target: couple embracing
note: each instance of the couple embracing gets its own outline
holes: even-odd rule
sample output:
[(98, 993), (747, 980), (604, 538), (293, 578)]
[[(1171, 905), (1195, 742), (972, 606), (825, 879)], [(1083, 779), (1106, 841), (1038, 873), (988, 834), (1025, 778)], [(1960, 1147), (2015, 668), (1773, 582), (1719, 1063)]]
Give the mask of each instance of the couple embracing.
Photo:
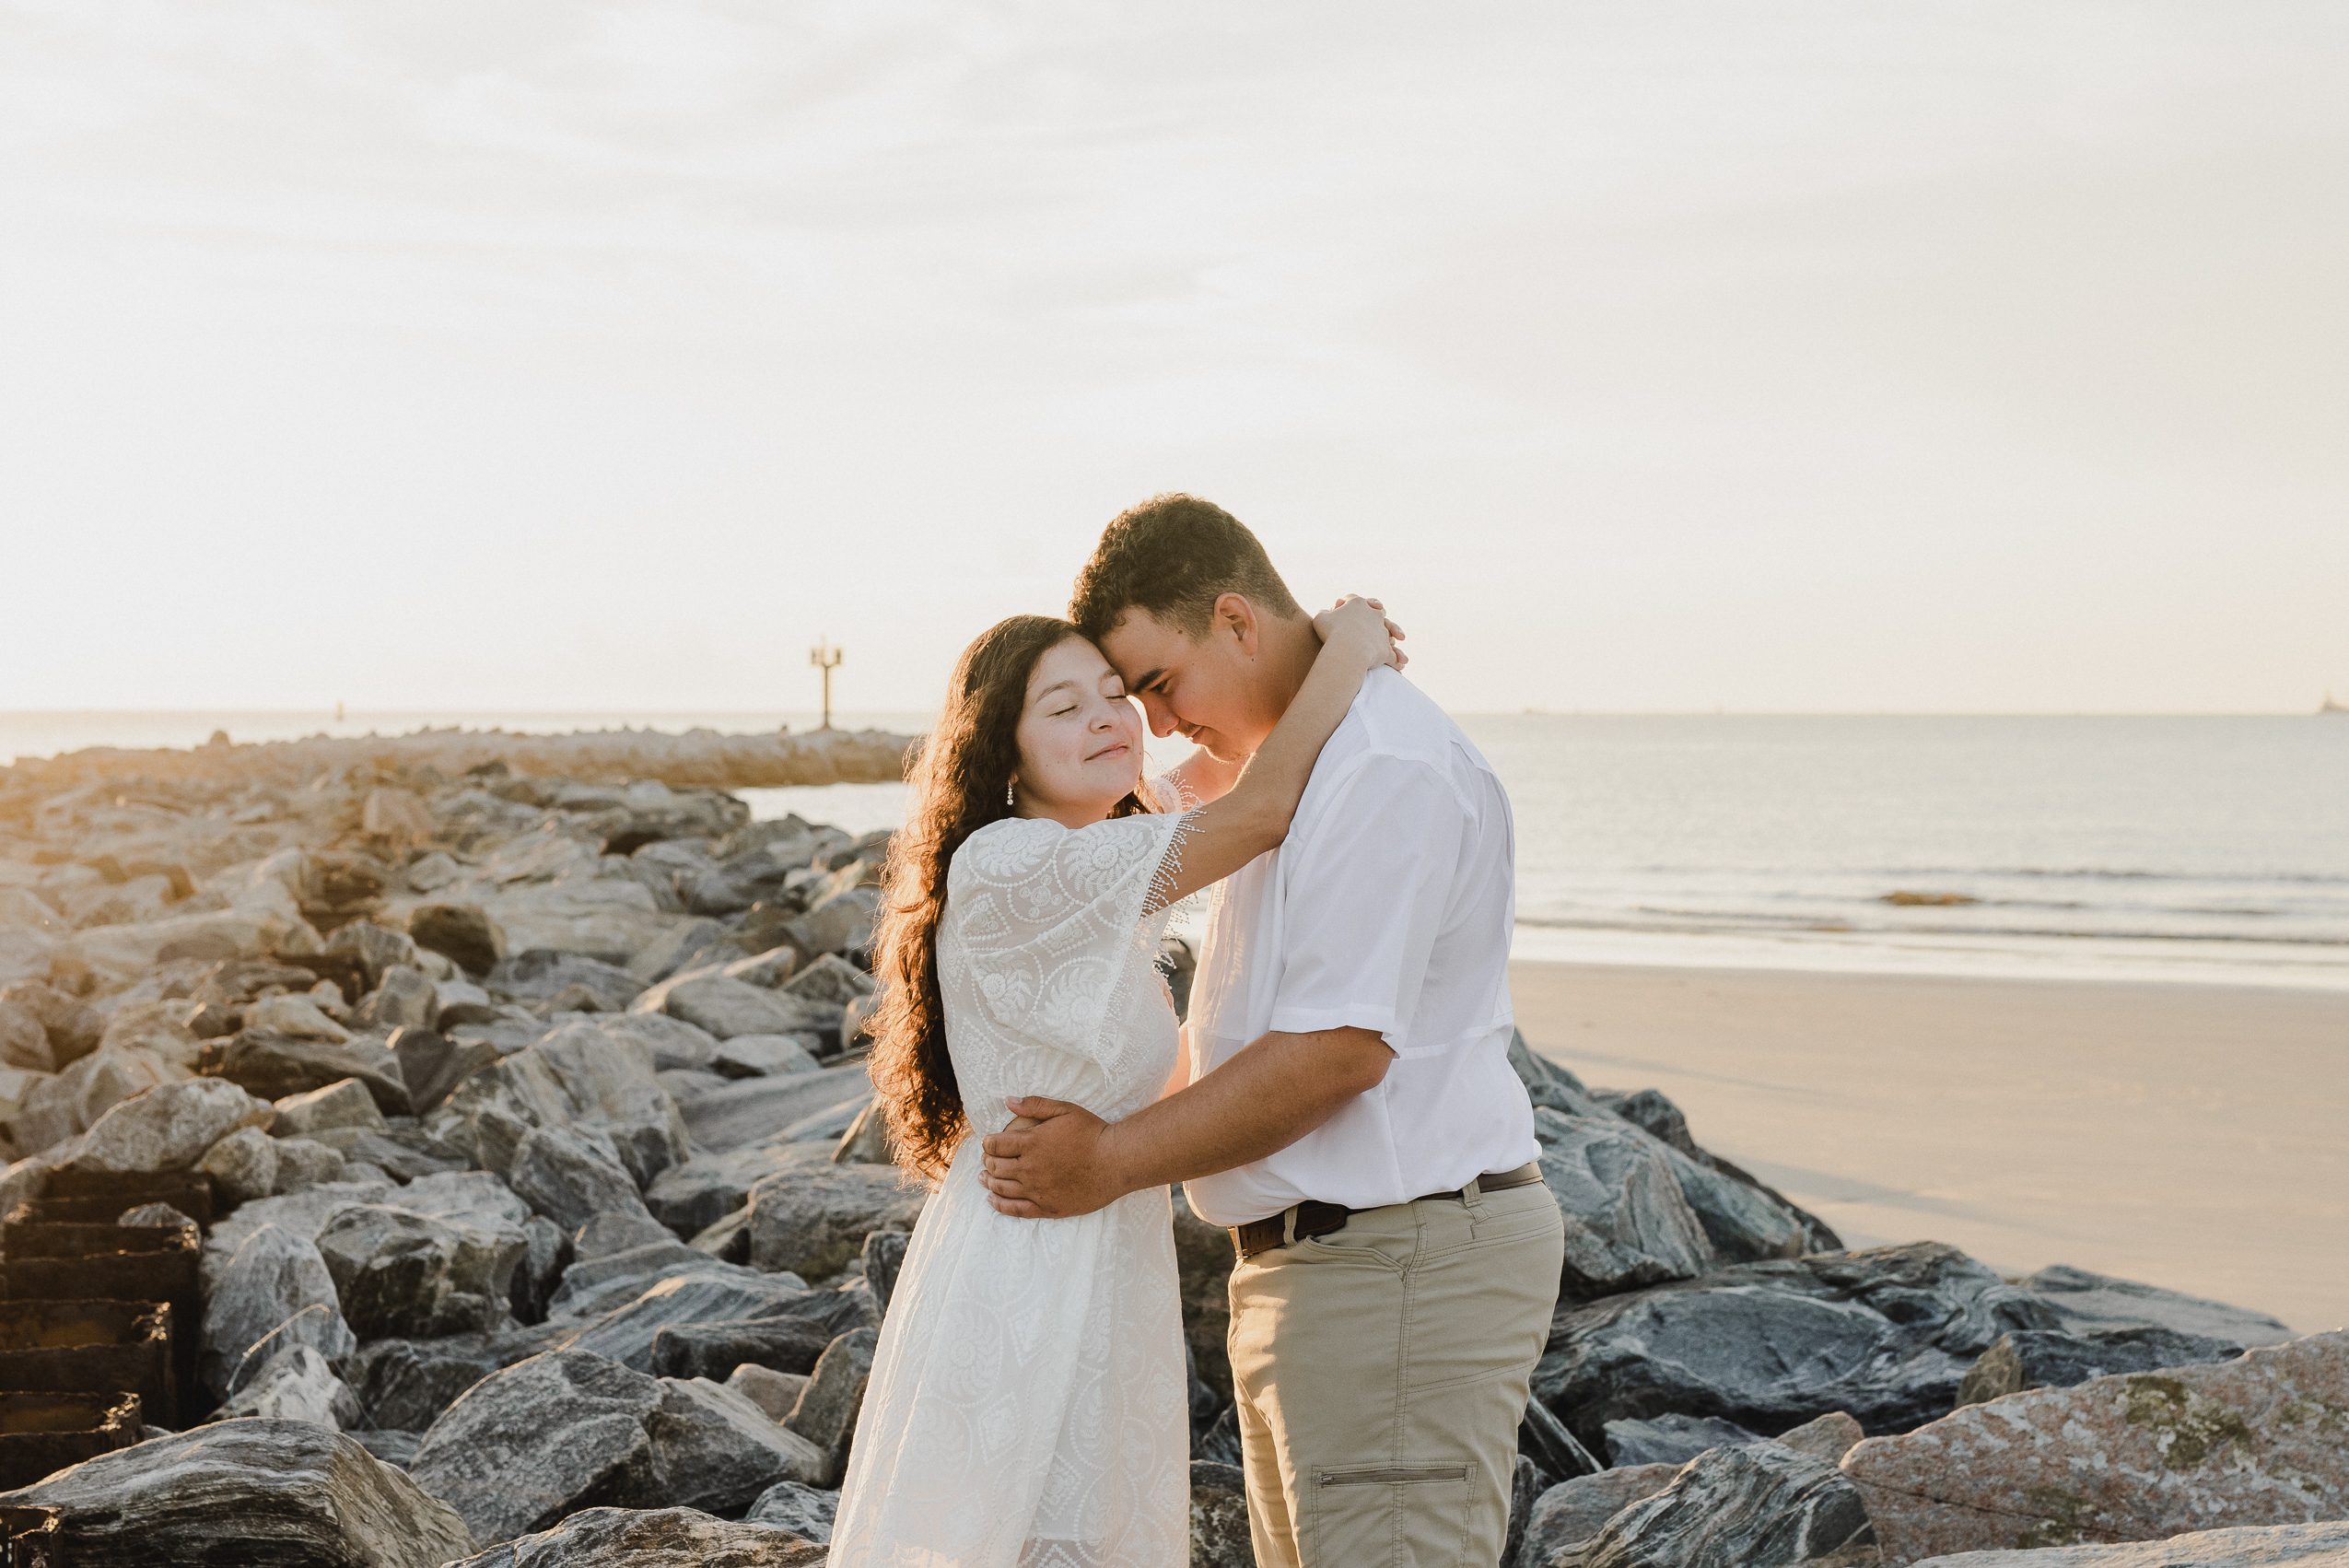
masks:
[[(985, 632), (962, 656), (894, 850), (879, 948), (890, 997), (876, 1024), (872, 1074), (901, 1160), (935, 1185), (893, 1293), (837, 1511), (832, 1568), (1180, 1568), (1187, 1560), (1189, 1426), (1168, 1183), (1234, 1238), (1230, 1348), (1256, 1557), (1267, 1568), (1494, 1564), (1503, 1543), (1519, 1424), (1560, 1280), (1562, 1221), (1537, 1170), (1531, 1106), (1505, 1059), (1513, 1023), (1504, 971), (1513, 916), (1513, 819), (1499, 780), (1458, 728), (1406, 682), (1382, 610), (1361, 599), (1308, 618), (1247, 528), (1208, 502), (1170, 495), (1116, 519), (1078, 581), (1069, 621), (1017, 616)], [(1152, 965), (1171, 904), (1211, 888), (1212, 910), (1184, 1026)], [(1161, 778), (1142, 778), (1143, 716), (1200, 749)]]

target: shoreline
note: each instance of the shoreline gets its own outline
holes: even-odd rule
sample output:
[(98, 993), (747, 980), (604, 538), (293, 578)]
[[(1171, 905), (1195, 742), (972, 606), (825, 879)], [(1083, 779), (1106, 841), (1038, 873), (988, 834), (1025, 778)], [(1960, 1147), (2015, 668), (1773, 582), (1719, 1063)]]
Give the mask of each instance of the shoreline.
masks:
[(1513, 960), (1509, 970), (1517, 1020), (1532, 1047), (1598, 1087), (1661, 1090), (1683, 1106), (1696, 1139), (1819, 1214), (1854, 1247), (1928, 1238), (1950, 1243), (2010, 1275), (2060, 1262), (2272, 1312), (2305, 1333), (2349, 1321), (2349, 996), (2336, 991), (2146, 979), (2037, 978)]

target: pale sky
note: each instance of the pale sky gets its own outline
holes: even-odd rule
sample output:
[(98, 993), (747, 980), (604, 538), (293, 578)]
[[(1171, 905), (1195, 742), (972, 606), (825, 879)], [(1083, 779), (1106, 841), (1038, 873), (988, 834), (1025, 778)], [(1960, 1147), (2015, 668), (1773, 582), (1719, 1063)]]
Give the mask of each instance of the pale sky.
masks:
[(1414, 677), (1453, 708), (2299, 711), (2349, 675), (2349, 6), (2308, 3), (1818, 3), (1011, 5), (0, 0), (0, 708), (757, 708), (810, 706), (816, 635), (845, 644), (844, 707), (924, 708), (967, 638), (1006, 613), (1055, 612), (1104, 521), (1155, 490), (1192, 489), (1251, 523), (1303, 597), (1375, 591), (1413, 631)]

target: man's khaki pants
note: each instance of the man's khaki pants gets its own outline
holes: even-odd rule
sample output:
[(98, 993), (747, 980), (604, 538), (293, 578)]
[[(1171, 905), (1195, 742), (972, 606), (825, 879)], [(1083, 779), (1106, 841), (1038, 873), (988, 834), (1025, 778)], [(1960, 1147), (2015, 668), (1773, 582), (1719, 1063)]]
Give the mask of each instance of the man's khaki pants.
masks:
[(1259, 1568), (1494, 1568), (1504, 1543), (1520, 1422), (1554, 1308), (1563, 1258), (1562, 1219), (1547, 1186), (1537, 1184), (1499, 1192), (1413, 1201), (1353, 1215), (1342, 1230), (1240, 1259), (1230, 1280), (1230, 1342), (1255, 1553)]

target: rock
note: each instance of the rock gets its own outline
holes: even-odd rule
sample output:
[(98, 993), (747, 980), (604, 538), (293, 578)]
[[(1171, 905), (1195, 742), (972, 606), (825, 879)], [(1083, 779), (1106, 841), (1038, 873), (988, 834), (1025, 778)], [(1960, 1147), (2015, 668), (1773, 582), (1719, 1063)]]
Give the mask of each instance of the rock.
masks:
[(495, 1329), (507, 1316), (512, 1272), (528, 1246), (516, 1226), (492, 1228), (458, 1223), (376, 1204), (346, 1209), (326, 1224), (316, 1244), (333, 1279), (346, 1319), (363, 1340), (395, 1336), (427, 1338)]
[(310, 1140), (273, 1140), (276, 1161), (276, 1180), (274, 1192), (280, 1195), (294, 1193), (318, 1185), (343, 1181), (346, 1163), (341, 1152)]
[(911, 1239), (909, 1233), (895, 1231), (876, 1231), (866, 1235), (861, 1255), (865, 1279), (885, 1313)]
[(196, 1168), (211, 1176), (219, 1191), (234, 1204), (269, 1197), (277, 1190), (280, 1142), (257, 1126), (249, 1126), (231, 1133), (208, 1148), (197, 1162)]
[(1564, 1213), (1566, 1240), (1562, 1293), (1572, 1300), (1586, 1300), (1668, 1280), (1690, 1278), (1705, 1271), (1714, 1258), (1701, 1225), (1685, 1199), (1665, 1151), (1653, 1139), (1613, 1118), (1567, 1117), (1545, 1107), (1535, 1112), (1543, 1177)]
[(388, 1049), (364, 1039), (343, 1045), (247, 1029), (229, 1042), (207, 1046), (205, 1072), (240, 1085), (260, 1097), (273, 1101), (331, 1085), (348, 1077), (360, 1081), (386, 1117), (414, 1115), (413, 1105), (397, 1058)]
[(1769, 1568), (1803, 1563), (1842, 1565), (1874, 1564), (1875, 1533), (1858, 1492), (1835, 1468), (1773, 1444), (1712, 1449), (1688, 1463), (1662, 1492), (1625, 1507), (1588, 1540), (1553, 1559), (1557, 1568), (1632, 1568), (1636, 1565), (1669, 1564), (1676, 1568)]
[(1532, 1460), (1520, 1453), (1514, 1460), (1507, 1526), (1498, 1568), (1508, 1568), (1516, 1562), (1532, 1506), (1547, 1482), (1547, 1477)]
[(726, 964), (719, 970), (723, 976), (771, 989), (782, 987), (798, 968), (800, 956), (795, 949), (786, 946)]
[(1560, 1553), (1595, 1536), (1607, 1521), (1630, 1505), (1662, 1492), (1680, 1473), (1680, 1464), (1654, 1464), (1601, 1470), (1553, 1485), (1541, 1493), (1529, 1509), (1522, 1542), (1513, 1562), (1517, 1568), (1546, 1568)]
[(358, 1425), (364, 1417), (355, 1395), (334, 1373), (324, 1356), (309, 1345), (293, 1345), (277, 1352), (211, 1419), (216, 1422), (249, 1418), (295, 1420), (344, 1431)]
[(336, 1363), (355, 1352), (358, 1343), (335, 1305), (321, 1304), (306, 1307), (253, 1343), (228, 1377), (226, 1390), (232, 1395), (241, 1392), (285, 1352), (300, 1346), (317, 1352), (327, 1363)]
[[(747, 1362), (738, 1364), (725, 1380), (725, 1387), (749, 1399), (772, 1420), (778, 1422), (788, 1415), (811, 1380), (806, 1375), (776, 1371), (759, 1363)], [(656, 1342), (656, 1365), (660, 1359), (660, 1346)], [(666, 1373), (662, 1375), (689, 1375)]]
[(571, 1127), (604, 1136), (638, 1190), (687, 1154), (687, 1132), (674, 1104), (654, 1077), (650, 1053), (641, 1041), (581, 1023), (556, 1028), (532, 1045), (466, 1078), (427, 1128), (459, 1148), (470, 1150), (483, 1168), (508, 1171), (529, 1129)]
[(436, 1024), (439, 1009), (438, 992), (433, 982), (411, 967), (394, 966), (385, 972), (380, 986), (367, 996), (352, 1015), (353, 1025), (362, 1029), (386, 1031), (410, 1027), (431, 1030)]
[(2336, 1331), (2250, 1352), (2234, 1361), (2100, 1378), (2074, 1387), (2032, 1390), (1963, 1409), (1913, 1433), (1863, 1441), (1843, 1458), (1843, 1473), (1859, 1486), (1876, 1522), (1887, 1565), (1967, 1550), (2157, 1539), (2214, 1523), (2262, 1527), (2349, 1517), (2349, 1454), (2340, 1432), (2349, 1414), (2349, 1332)]
[(479, 1541), (497, 1542), (545, 1527), (571, 1512), (582, 1498), (627, 1482), (649, 1463), (652, 1449), (643, 1423), (663, 1402), (660, 1382), (588, 1352), (563, 1350), (538, 1354), (483, 1378), (446, 1410), (420, 1440), (408, 1472), (423, 1489), (452, 1505)]
[(808, 1387), (782, 1425), (804, 1438), (830, 1460), (824, 1474), (793, 1477), (836, 1487), (865, 1394), (878, 1341), (877, 1329), (859, 1328), (837, 1337), (817, 1360)]
[(595, 1318), (634, 1301), (653, 1285), (671, 1277), (706, 1273), (756, 1288), (764, 1298), (774, 1278), (745, 1269), (710, 1268), (711, 1259), (679, 1242), (663, 1229), (657, 1239), (592, 1258), (575, 1258), (549, 1302), (550, 1314), (563, 1318)]
[(569, 1237), (558, 1224), (543, 1216), (532, 1215), (523, 1223), (525, 1251), (514, 1272), (508, 1304), (518, 1322), (534, 1324), (544, 1321), (550, 1298), (572, 1257)]
[(660, 996), (660, 1010), (699, 1027), (722, 1041), (742, 1035), (774, 1036), (838, 1027), (839, 1009), (832, 1004), (804, 1000), (785, 991), (773, 991), (715, 973), (655, 988), (637, 999), (637, 1009), (653, 1011), (646, 1002)]
[(280, 995), (260, 998), (244, 1010), (247, 1029), (271, 1032), (300, 1038), (323, 1040), (339, 1044), (351, 1039), (350, 1031), (325, 1014), (311, 998), (299, 995)]
[(2294, 1339), (2294, 1332), (2278, 1319), (2250, 1310), (2058, 1264), (2043, 1269), (2019, 1282), (2051, 1307), (2061, 1321), (2049, 1324), (2078, 1334), (2126, 1328), (2162, 1328), (2191, 1336), (2233, 1341), (2246, 1347), (2280, 1344)]
[[(649, 1363), (651, 1371), (662, 1376), (732, 1378), (747, 1369), (771, 1377), (796, 1376), (804, 1381), (834, 1338), (824, 1327), (798, 1316), (777, 1316), (677, 1324), (660, 1328), (653, 1338)], [(781, 1410), (769, 1412), (779, 1422), (791, 1412), (788, 1404)]]
[(877, 1099), (864, 1105), (842, 1134), (832, 1156), (835, 1164), (883, 1164), (894, 1163), (894, 1148), (889, 1138), (885, 1115)]
[(776, 1135), (776, 1142), (821, 1142), (836, 1153), (848, 1133), (871, 1106), (870, 1097), (859, 1096), (792, 1121)]
[(920, 1213), (927, 1193), (894, 1166), (826, 1164), (785, 1172), (764, 1179), (751, 1191), (751, 1264), (761, 1270), (789, 1270), (808, 1279), (823, 1279), (836, 1272), (863, 1251), (865, 1235), (882, 1229), (910, 1230)]
[(779, 986), (784, 994), (835, 1007), (842, 1007), (876, 990), (876, 983), (872, 977), (836, 954), (826, 951)]
[(1681, 1465), (1712, 1447), (1742, 1445), (1767, 1440), (1721, 1418), (1666, 1414), (1645, 1420), (1619, 1420), (1605, 1423), (1605, 1444), (1610, 1468), (1664, 1464)]
[(353, 1438), (380, 1462), (405, 1470), (412, 1459), (415, 1448), (421, 1435), (417, 1433), (388, 1430), (363, 1430), (352, 1433)]
[(647, 1286), (615, 1308), (605, 1312), (561, 1342), (605, 1355), (637, 1370), (651, 1370), (656, 1339), (663, 1329), (681, 1325), (723, 1324), (744, 1318), (799, 1314), (806, 1297), (834, 1293), (806, 1292), (793, 1276), (765, 1276), (703, 1258), (697, 1268), (668, 1274)]
[(355, 1078), (347, 1078), (318, 1089), (286, 1096), (275, 1102), (276, 1118), (269, 1129), (278, 1137), (315, 1139), (320, 1133), (334, 1128), (380, 1131), (389, 1125), (366, 1085)]
[(663, 1172), (645, 1192), (645, 1202), (653, 1218), (680, 1235), (692, 1236), (748, 1204), (751, 1190), (762, 1179), (781, 1171), (803, 1168), (828, 1161), (824, 1151), (802, 1145), (758, 1145), (720, 1154), (699, 1154)]
[(425, 1432), (462, 1395), (486, 1376), (550, 1348), (554, 1336), (543, 1328), (506, 1329), (492, 1335), (455, 1336), (427, 1340), (384, 1340), (368, 1344), (342, 1360), (343, 1375), (359, 1398), (370, 1426)]
[(1194, 1460), (1189, 1467), (1188, 1562), (1192, 1568), (1256, 1568), (1247, 1514), (1244, 1473), (1235, 1464)]
[(2243, 1348), (2233, 1341), (2206, 1339), (2161, 1328), (2126, 1328), (2080, 1335), (2053, 1330), (2025, 1330), (2004, 1335), (1975, 1363), (1961, 1384), (1956, 1399), (1958, 1406), (1980, 1403), (2034, 1387), (2075, 1386), (2094, 1378), (2129, 1372), (2149, 1372), (2170, 1366), (2214, 1363), (2239, 1356)]
[(826, 1454), (804, 1437), (771, 1420), (745, 1397), (707, 1379), (661, 1378), (662, 1400), (645, 1423), (652, 1445), (649, 1467), (640, 1480), (624, 1489), (613, 1500), (643, 1507), (681, 1505), (724, 1513), (740, 1511), (778, 1481), (816, 1482), (824, 1480), (830, 1467)]
[(1217, 1414), (1201, 1427), (1195, 1427), (1192, 1455), (1194, 1458), (1240, 1466), (1244, 1459), (1243, 1443), (1238, 1429), (1236, 1405), (1223, 1404)]
[(379, 988), (388, 971), (395, 966), (417, 968), (417, 946), (410, 935), (364, 919), (341, 925), (325, 942), (326, 955), (350, 958), (357, 962), (365, 977), (367, 989)]
[(489, 991), (504, 1000), (528, 1004), (551, 1000), (576, 987), (583, 987), (597, 1001), (597, 1012), (622, 1012), (645, 989), (645, 983), (623, 968), (574, 953), (533, 948), (502, 960), (487, 976), (485, 983)]
[(841, 954), (871, 944), (878, 894), (872, 887), (856, 887), (834, 895), (811, 907), (806, 914), (783, 928), (787, 939), (812, 954)]
[(504, 928), (477, 904), (426, 904), (410, 911), (407, 932), (418, 946), (441, 953), (470, 974), (487, 976), (508, 954)]
[(714, 1059), (719, 1045), (716, 1037), (688, 1023), (660, 1012), (627, 1012), (599, 1020), (595, 1027), (613, 1036), (636, 1040), (649, 1051), (655, 1071), (707, 1070)]
[(275, 1118), (274, 1107), (230, 1083), (211, 1078), (156, 1087), (112, 1106), (91, 1127), (72, 1161), (75, 1169), (103, 1172), (160, 1172), (184, 1169), (193, 1164), (213, 1145), (238, 1129), (268, 1126)]
[(45, 1073), (54, 1072), (59, 1065), (53, 1056), (45, 1029), (33, 1012), (15, 1001), (0, 1000), (0, 1064), (25, 1071)]
[(725, 1522), (688, 1507), (649, 1511), (600, 1507), (576, 1513), (551, 1530), (527, 1536), (448, 1568), (821, 1568), (827, 1555), (825, 1549), (773, 1525)]
[(360, 1444), (322, 1425), (294, 1420), (248, 1419), (206, 1425), (105, 1454), (0, 1498), (6, 1506), (55, 1508), (61, 1514), (60, 1561), (80, 1564), (239, 1563), (278, 1568), (326, 1568), (365, 1563), (370, 1568), (436, 1568), (476, 1547), (457, 1513), (400, 1471), (376, 1461)]
[(616, 1210), (597, 1214), (579, 1226), (572, 1239), (574, 1257), (582, 1261), (599, 1259), (651, 1243), (673, 1245), (677, 1239), (670, 1229), (646, 1214)]
[(1966, 1370), (1998, 1336), (2012, 1329), (2051, 1327), (2052, 1313), (2037, 1296), (2005, 1283), (1985, 1267), (1941, 1243), (1922, 1243), (1744, 1265), (1587, 1304), (1561, 1303), (1533, 1381), (1535, 1394), (1587, 1444), (1599, 1441), (1606, 1422), (1672, 1414), (1723, 1417), (1768, 1435), (1835, 1410), (1848, 1411), (1872, 1433), (1903, 1431), (1948, 1411)]
[(390, 1042), (416, 1115), (427, 1115), (444, 1102), (456, 1086), (473, 1073), (496, 1063), (500, 1058), (494, 1047), (475, 1041), (459, 1045), (430, 1030), (408, 1026), (393, 1032)]
[(1859, 1422), (1846, 1412), (1833, 1411), (1780, 1434), (1773, 1440), (1798, 1452), (1829, 1464), (1839, 1464), (1842, 1457), (1864, 1436)]
[(1518, 1436), (1519, 1452), (1539, 1465), (1553, 1482), (1595, 1472), (1606, 1467), (1539, 1399), (1529, 1399), (1521, 1422)]
[(829, 1543), (839, 1495), (789, 1479), (775, 1484), (754, 1500), (743, 1516), (745, 1522), (762, 1524), (787, 1530), (803, 1539), (821, 1545)]
[(60, 1071), (97, 1048), (104, 1033), (104, 1017), (79, 998), (55, 989), (41, 980), (24, 980), (0, 986), (0, 1003), (10, 1003), (38, 1021), (49, 1043), (53, 1066), (44, 1071)]
[(651, 986), (705, 962), (704, 955), (715, 950), (724, 952), (730, 961), (740, 950), (730, 947), (727, 927), (707, 919), (679, 923), (638, 951), (625, 966), (633, 977)]
[(781, 1129), (793, 1126), (809, 1117), (871, 1095), (868, 1067), (860, 1062), (812, 1073), (745, 1081), (695, 1099), (679, 1107), (693, 1142), (704, 1149), (723, 1153), (769, 1140)]
[[(19, 1150), (25, 1153), (41, 1153), (92, 1126), (116, 1106), (153, 1087), (186, 1082), (188, 1073), (153, 1051), (134, 1047), (102, 1047), (77, 1059), (59, 1074), (31, 1084), (10, 1128)], [(62, 1151), (55, 1158), (62, 1164), (69, 1155)]]
[(419, 893), (434, 892), (460, 879), (463, 873), (462, 868), (453, 858), (444, 852), (436, 850), (410, 864), (406, 869), (405, 875), (410, 887)]
[(640, 1216), (652, 1223), (637, 1187), (609, 1141), (588, 1129), (540, 1127), (529, 1130), (519, 1146), (508, 1176), (516, 1193), (560, 1225), (575, 1229), (599, 1214), (613, 1211)]
[(216, 1249), (208, 1246), (202, 1261), (202, 1293), (205, 1301), (198, 1369), (203, 1383), (216, 1395), (226, 1393), (229, 1378), (250, 1347), (307, 1307), (322, 1305), (339, 1309), (333, 1281), (318, 1247), (308, 1238), (286, 1227), (266, 1223), (251, 1233), (224, 1263), (216, 1264)]
[(815, 1036), (745, 1035), (726, 1039), (712, 1059), (712, 1069), (726, 1079), (781, 1076), (819, 1071), (820, 1066), (808, 1045)]
[[(215, 1223), (205, 1241), (204, 1265), (207, 1270), (225, 1268), (239, 1247), (263, 1226), (274, 1224), (310, 1243), (339, 1211), (351, 1205), (385, 1201), (395, 1188), (387, 1178), (326, 1184), (247, 1204)], [(281, 1167), (286, 1155), (289, 1143), (280, 1147)]]
[(2349, 1561), (2349, 1521), (2308, 1525), (2230, 1528), (2184, 1534), (2154, 1543), (2049, 1548), (1968, 1552), (1928, 1560), (1917, 1568), (2263, 1568), (2267, 1565), (2298, 1563), (2332, 1568)]

